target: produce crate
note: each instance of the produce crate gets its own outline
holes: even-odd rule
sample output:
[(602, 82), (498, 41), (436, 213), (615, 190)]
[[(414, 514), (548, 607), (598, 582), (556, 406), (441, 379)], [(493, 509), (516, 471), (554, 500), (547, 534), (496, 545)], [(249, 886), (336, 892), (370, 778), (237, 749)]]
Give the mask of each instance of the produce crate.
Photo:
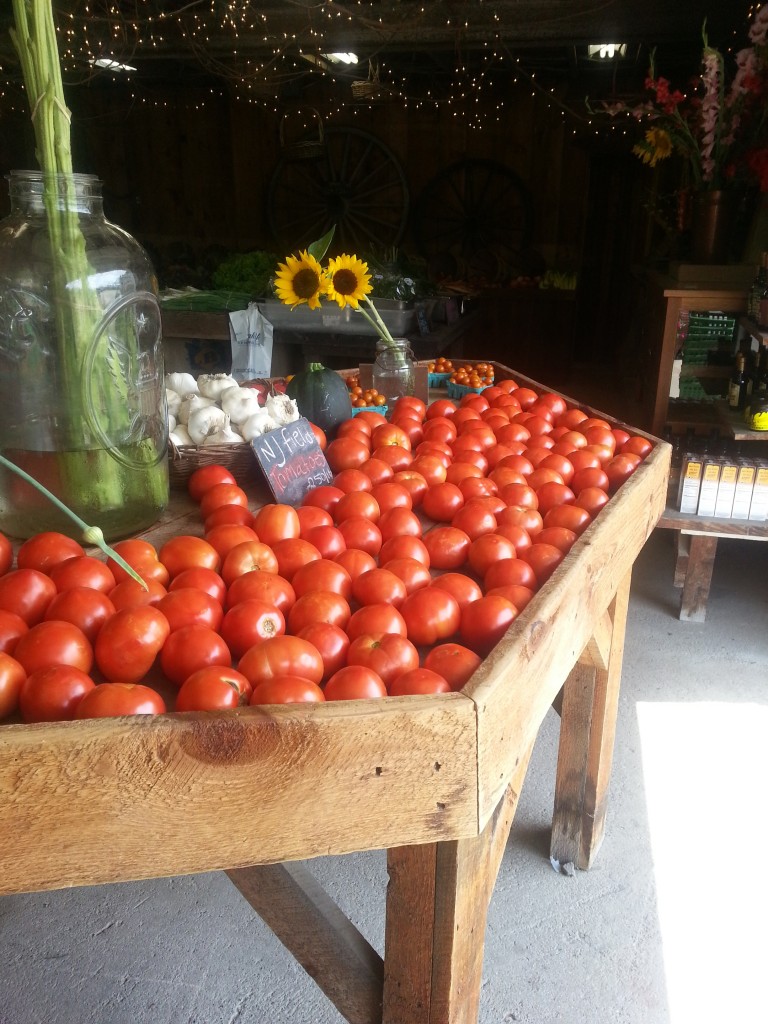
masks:
[[(275, 329), (289, 330), (305, 333), (330, 333), (350, 335), (376, 336), (376, 331), (360, 313), (348, 306), (341, 308), (334, 303), (324, 304), (320, 309), (312, 310), (305, 304), (292, 308), (277, 300), (266, 300), (258, 303), (259, 310)], [(416, 310), (414, 304), (392, 299), (376, 298), (372, 296), (372, 300), (391, 334), (396, 337), (406, 336), (416, 328)]]

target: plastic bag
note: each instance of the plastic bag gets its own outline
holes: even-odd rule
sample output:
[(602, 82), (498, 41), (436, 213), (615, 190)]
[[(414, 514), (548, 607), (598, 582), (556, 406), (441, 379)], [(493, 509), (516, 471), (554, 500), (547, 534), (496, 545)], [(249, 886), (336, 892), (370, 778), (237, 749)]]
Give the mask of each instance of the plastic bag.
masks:
[(230, 312), (229, 317), (232, 354), (232, 365), (231, 374), (238, 383), (243, 381), (271, 376), (271, 371), (273, 344), (273, 326), (261, 313), (256, 303), (249, 303), (247, 309)]

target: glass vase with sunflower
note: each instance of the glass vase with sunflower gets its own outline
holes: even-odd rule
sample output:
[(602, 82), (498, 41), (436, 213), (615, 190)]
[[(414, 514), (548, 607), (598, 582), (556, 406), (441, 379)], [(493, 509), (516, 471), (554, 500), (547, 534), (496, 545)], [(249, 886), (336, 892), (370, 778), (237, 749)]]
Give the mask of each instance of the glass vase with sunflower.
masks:
[(324, 267), (321, 263), (333, 232), (279, 264), (274, 287), (279, 300), (292, 307), (306, 303), (310, 309), (319, 309), (323, 302), (336, 302), (342, 310), (347, 306), (362, 315), (378, 336), (372, 375), (372, 386), (384, 396), (389, 407), (399, 396), (414, 393), (415, 377), (413, 354), (407, 339), (393, 337), (371, 298), (372, 284), (368, 264), (356, 256), (345, 254), (329, 259)]

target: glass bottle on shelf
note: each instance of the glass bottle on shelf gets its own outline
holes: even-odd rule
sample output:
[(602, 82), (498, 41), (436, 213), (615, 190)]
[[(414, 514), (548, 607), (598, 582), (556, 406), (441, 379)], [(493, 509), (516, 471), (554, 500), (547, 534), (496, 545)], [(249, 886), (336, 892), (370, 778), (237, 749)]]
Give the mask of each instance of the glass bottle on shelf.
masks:
[[(154, 524), (168, 503), (167, 430), (160, 313), (155, 275), (147, 253), (128, 233), (104, 219), (100, 180), (88, 174), (43, 175), (40, 171), (11, 171), (9, 178), (11, 212), (0, 224), (0, 452), (52, 492), (87, 523), (100, 528), (107, 539), (125, 536)], [(74, 525), (53, 503), (10, 470), (0, 470), (0, 530), (20, 539), (41, 531), (58, 531), (73, 535)]]
[(396, 338), (391, 342), (380, 339), (376, 346), (376, 355), (372, 370), (372, 386), (381, 394), (385, 396), (387, 406), (391, 409), (398, 397), (414, 394), (415, 382), (414, 355), (407, 338)]
[(747, 316), (757, 324), (759, 320), (759, 310), (760, 300), (768, 278), (768, 253), (761, 253), (760, 262), (756, 268), (756, 272), (749, 290), (747, 302)]

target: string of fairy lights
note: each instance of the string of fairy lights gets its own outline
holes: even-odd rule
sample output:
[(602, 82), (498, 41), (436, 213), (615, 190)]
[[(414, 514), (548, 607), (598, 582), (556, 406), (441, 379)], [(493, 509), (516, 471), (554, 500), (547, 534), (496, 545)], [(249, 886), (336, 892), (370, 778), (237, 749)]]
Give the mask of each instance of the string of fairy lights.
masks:
[[(513, 89), (527, 93), (574, 134), (586, 132), (627, 134), (634, 127), (626, 121), (594, 118), (587, 106), (565, 101), (565, 88), (540, 75), (524, 53), (515, 53), (504, 41), (501, 15), (492, 0), (481, 0), (461, 5), (462, 17), (457, 20), (448, 4), (443, 27), (455, 38), (453, 66), (449, 73), (416, 66), (403, 73), (387, 55), (389, 46), (397, 39), (406, 17), (410, 38), (421, 24), (434, 25), (435, 9), (443, 10), (443, 4), (388, 6), (385, 20), (376, 1), (295, 0), (278, 10), (250, 0), (190, 0), (172, 9), (156, 0), (68, 0), (66, 13), (57, 17), (61, 67), (66, 86), (73, 88), (101, 74), (125, 85), (132, 106), (179, 108), (180, 102), (197, 111), (226, 99), (257, 105), (279, 114), (284, 108), (284, 97), (312, 75), (324, 79), (328, 98), (324, 120), (346, 119), (383, 103), (399, 105), (403, 110), (445, 110), (466, 127), (478, 130), (503, 122), (514, 103)], [(159, 81), (124, 68), (171, 53), (187, 55), (209, 79), (220, 79), (220, 84), (188, 89), (186, 101)], [(325, 58), (344, 24), (375, 34), (377, 43), (367, 68), (336, 70)], [(0, 63), (0, 114), (26, 111), (26, 102), (16, 65)], [(285, 8), (293, 11), (291, 31), (285, 28)], [(248, 55), (247, 49), (259, 43), (264, 56)], [(745, 24), (750, 21), (759, 4), (749, 5)], [(112, 67), (97, 69), (96, 62), (113, 62)]]

